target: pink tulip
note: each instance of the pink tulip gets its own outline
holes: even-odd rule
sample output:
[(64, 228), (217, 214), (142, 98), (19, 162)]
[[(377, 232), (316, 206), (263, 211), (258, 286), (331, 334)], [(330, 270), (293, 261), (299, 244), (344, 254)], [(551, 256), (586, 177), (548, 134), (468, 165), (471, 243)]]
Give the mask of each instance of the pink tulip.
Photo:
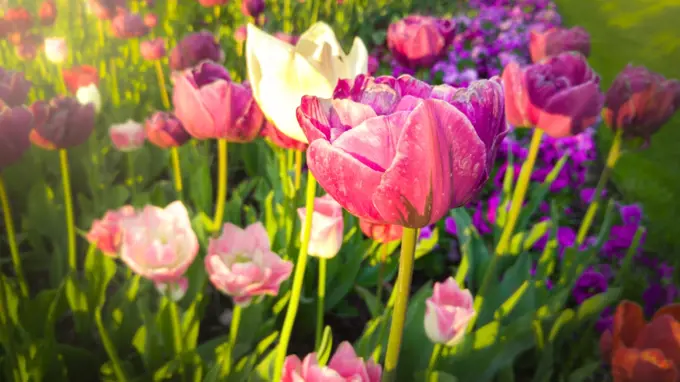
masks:
[(134, 216), (135, 212), (132, 206), (127, 205), (115, 210), (111, 210), (107, 212), (102, 219), (94, 220), (90, 229), (87, 235), (87, 239), (91, 244), (95, 244), (99, 250), (108, 256), (118, 256), (121, 244), (122, 233), (121, 230), (121, 221), (127, 218)]
[(376, 224), (363, 219), (360, 219), (360, 228), (365, 235), (377, 242), (385, 244), (395, 241), (400, 240), (402, 236), (403, 230), (402, 226), (394, 225)]
[(465, 204), (473, 198), (484, 185), (490, 174), (498, 145), (506, 133), (502, 86), (497, 79), (476, 81), (467, 88), (458, 89), (445, 85), (433, 87), (410, 76), (374, 78), (359, 74), (354, 80), (339, 80), (332, 100), (308, 96), (303, 97), (297, 112), (298, 121), (310, 143), (307, 153), (307, 165), (320, 184), (334, 199), (355, 216), (376, 223), (418, 228), (437, 222), (451, 209)]
[(186, 130), (196, 139), (213, 139), (222, 138), (232, 142), (242, 143), (251, 141), (259, 135), (264, 122), (264, 116), (254, 99), (250, 87), (246, 84), (238, 84), (232, 81), (226, 69), (219, 65), (211, 62), (204, 62), (197, 67), (180, 73), (176, 73), (174, 77), (173, 101), (176, 115), (182, 122)]
[(139, 14), (131, 13), (127, 11), (120, 11), (117, 16), (115, 16), (111, 22), (111, 30), (113, 35), (118, 38), (125, 39), (141, 37), (149, 33), (149, 28), (145, 25), (144, 20)]
[(449, 21), (427, 16), (412, 15), (390, 24), (387, 33), (387, 45), (394, 57), (403, 65), (411, 67), (421, 66), (428, 67), (432, 65), (444, 52), (453, 35), (455, 25)]
[(259, 222), (242, 229), (228, 222), (224, 225), (222, 234), (219, 238), (210, 240), (207, 254), (205, 258), (205, 267), (211, 282), (218, 290), (232, 297), (235, 304), (246, 306), (255, 298), (264, 295), (277, 295), (282, 282), (289, 278), (293, 267), (291, 262), (282, 260), (278, 255), (271, 250), (269, 238), (264, 226)]
[(157, 60), (163, 58), (166, 54), (166, 47), (165, 40), (161, 37), (154, 39), (146, 41), (142, 41), (140, 44), (140, 51), (143, 58), (147, 60)]
[[(329, 194), (316, 198), (314, 202), (314, 210), (312, 216), (312, 220), (311, 235), (308, 248), (309, 255), (327, 259), (335, 257), (342, 246), (344, 227), (342, 206), (335, 201)], [(302, 207), (297, 210), (302, 225), (305, 226), (306, 208)]]
[(174, 283), (179, 281), (195, 258), (199, 249), (198, 239), (192, 228), (187, 209), (180, 201), (176, 201), (163, 208), (149, 205), (133, 216), (122, 220), (121, 226), (122, 232), (122, 243), (120, 249), (121, 260), (136, 273), (157, 283)]
[(152, 13), (149, 13), (144, 16), (144, 23), (148, 28), (152, 29), (156, 27), (158, 23), (158, 16)]
[(344, 341), (338, 347), (335, 353), (327, 366), (318, 365), (316, 354), (312, 353), (306, 356), (302, 361), (296, 356), (292, 355), (287, 357), (284, 364), (281, 382), (378, 382), (381, 380), (382, 370), (380, 366), (376, 364), (370, 359), (366, 362), (357, 356), (350, 342)]
[(559, 138), (577, 134), (594, 124), (602, 109), (604, 98), (599, 89), (599, 78), (589, 66), (584, 56), (575, 52), (567, 52), (550, 58), (539, 63), (520, 68), (516, 62), (511, 63), (504, 69), (502, 77), (505, 90), (505, 105), (508, 122), (516, 126), (527, 127), (535, 127), (541, 129), (554, 138)]
[(68, 55), (68, 51), (67, 47), (66, 40), (62, 38), (46, 38), (44, 42), (44, 49), (46, 57), (48, 60), (54, 63), (63, 63), (66, 59)]
[(173, 147), (178, 147), (187, 142), (190, 138), (189, 134), (187, 133), (182, 124), (173, 114), (165, 112), (156, 112), (146, 121), (145, 126), (147, 138), (150, 142), (160, 148), (166, 149)]
[(590, 52), (590, 37), (587, 31), (581, 27), (577, 26), (569, 29), (559, 28), (552, 28), (544, 32), (530, 31), (530, 52), (533, 63), (536, 63), (548, 57), (554, 56), (564, 52), (575, 51), (582, 53), (584, 56), (588, 56)]
[(112, 143), (117, 150), (127, 152), (137, 150), (143, 146), (146, 138), (145, 130), (143, 125), (132, 120), (128, 120), (127, 122), (120, 124), (114, 124), (109, 129), (109, 133)]
[(461, 290), (455, 280), (450, 276), (444, 283), (435, 283), (433, 289), (433, 295), (426, 301), (425, 324), (425, 330), (426, 334), (431, 341), (435, 343), (445, 344), (447, 346), (454, 346), (462, 340), (470, 320), (476, 313), (473, 307), (473, 299), (469, 290)]
[(199, 0), (199, 3), (204, 7), (206, 7), (221, 6), (226, 4), (230, 1), (228, 0)]

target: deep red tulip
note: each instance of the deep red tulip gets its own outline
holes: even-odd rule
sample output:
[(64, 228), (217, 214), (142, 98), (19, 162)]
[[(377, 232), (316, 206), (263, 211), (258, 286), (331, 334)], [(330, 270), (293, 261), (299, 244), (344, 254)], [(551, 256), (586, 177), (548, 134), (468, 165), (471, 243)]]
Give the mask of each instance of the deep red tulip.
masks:
[(38, 12), (39, 17), (41, 25), (45, 26), (49, 26), (53, 25), (56, 19), (57, 15), (57, 9), (54, 0), (45, 0), (41, 5)]
[(171, 50), (169, 58), (169, 65), (172, 70), (179, 71), (190, 68), (205, 60), (209, 60), (218, 63), (224, 62), (224, 53), (221, 48), (214, 35), (206, 30), (200, 32), (192, 33), (186, 36)]
[(81, 65), (79, 66), (75, 66), (69, 69), (62, 69), (62, 75), (67, 88), (72, 94), (76, 94), (79, 88), (91, 85), (91, 84), (98, 85), (99, 81), (99, 77), (97, 69), (95, 67), (87, 65)]
[(149, 28), (145, 25), (144, 20), (140, 15), (123, 11), (118, 13), (118, 15), (114, 17), (111, 23), (111, 30), (113, 35), (118, 38), (125, 39), (142, 37), (149, 33)]
[(48, 150), (61, 149), (66, 149), (80, 145), (86, 142), (94, 129), (95, 117), (95, 110), (93, 104), (81, 105), (75, 98), (59, 96), (48, 102), (38, 101), (29, 107), (34, 116), (34, 122), (33, 129), (30, 134), (30, 140), (34, 145)]
[(10, 23), (10, 30), (14, 32), (20, 33), (24, 33), (33, 27), (33, 17), (26, 8), (22, 7), (15, 7), (9, 9), (5, 11), (4, 19)]
[(552, 28), (544, 32), (530, 31), (530, 52), (532, 60), (535, 63), (549, 57), (555, 56), (565, 52), (576, 51), (587, 57), (590, 52), (590, 37), (587, 31), (581, 27), (577, 26), (569, 29), (561, 28)]
[(22, 105), (25, 103), (32, 84), (31, 82), (25, 79), (23, 73), (10, 71), (4, 69), (0, 67), (0, 110), (5, 106), (13, 107)]

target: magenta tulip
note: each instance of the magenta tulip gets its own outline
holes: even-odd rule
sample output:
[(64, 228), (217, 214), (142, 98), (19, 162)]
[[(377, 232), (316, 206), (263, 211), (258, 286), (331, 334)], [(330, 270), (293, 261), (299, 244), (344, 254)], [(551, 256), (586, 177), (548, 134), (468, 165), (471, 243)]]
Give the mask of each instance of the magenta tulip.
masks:
[(143, 19), (140, 15), (125, 11), (123, 11), (118, 13), (118, 15), (114, 17), (111, 23), (111, 30), (113, 35), (118, 38), (125, 39), (141, 37), (149, 33), (149, 29), (145, 24)]
[(164, 39), (159, 37), (151, 40), (145, 41), (140, 42), (140, 51), (143, 58), (150, 61), (154, 60), (158, 60), (162, 58), (166, 55), (166, 44)]
[(535, 127), (543, 130), (552, 137), (559, 138), (577, 134), (594, 124), (601, 111), (604, 99), (599, 87), (599, 78), (588, 64), (584, 56), (575, 52), (567, 52), (521, 69), (515, 61), (504, 68), (502, 77), (505, 90), (505, 105), (508, 122), (519, 127)]
[(204, 60), (209, 60), (218, 63), (224, 62), (224, 53), (221, 48), (215, 37), (212, 33), (206, 31), (202, 31), (189, 34), (182, 39), (171, 51), (169, 57), (169, 65), (172, 70), (177, 71), (185, 70), (197, 65)]
[(145, 123), (147, 139), (153, 144), (160, 148), (166, 149), (168, 148), (181, 146), (189, 140), (190, 136), (183, 126), (180, 120), (176, 118), (173, 114), (164, 112), (156, 112)]
[(421, 66), (428, 67), (441, 57), (453, 35), (453, 28), (451, 22), (446, 22), (436, 18), (416, 15), (412, 15), (391, 24), (388, 29), (387, 34), (387, 41), (388, 47), (396, 59), (403, 65), (411, 67)]
[(4, 168), (20, 160), (24, 153), (29, 149), (30, 145), (29, 135), (31, 128), (33, 117), (31, 113), (26, 107), (20, 106), (12, 108), (0, 106), (0, 138), (0, 168), (0, 172)]
[(590, 52), (590, 37), (587, 31), (581, 27), (577, 26), (569, 29), (561, 28), (552, 28), (544, 32), (530, 31), (530, 43), (529, 47), (532, 61), (536, 63), (546, 58), (558, 55), (565, 52), (574, 51), (579, 52), (587, 57)]
[(498, 79), (475, 81), (467, 88), (457, 89), (447, 85), (431, 86), (410, 76), (376, 78), (360, 75), (354, 80), (340, 80), (335, 90), (332, 100), (305, 96), (297, 110), (298, 121), (310, 143), (307, 153), (308, 166), (322, 187), (351, 214), (374, 223), (393, 224), (411, 228), (420, 228), (438, 221), (452, 208), (463, 205), (472, 199), (483, 186), (490, 174), (497, 147), (506, 132), (502, 87)]
[(258, 136), (264, 123), (264, 117), (253, 97), (249, 85), (233, 83), (227, 70), (221, 66), (210, 62), (204, 62), (197, 67), (180, 73), (176, 73), (174, 77), (173, 101), (176, 115), (182, 122), (186, 130), (196, 139), (225, 139), (231, 142), (250, 142)]

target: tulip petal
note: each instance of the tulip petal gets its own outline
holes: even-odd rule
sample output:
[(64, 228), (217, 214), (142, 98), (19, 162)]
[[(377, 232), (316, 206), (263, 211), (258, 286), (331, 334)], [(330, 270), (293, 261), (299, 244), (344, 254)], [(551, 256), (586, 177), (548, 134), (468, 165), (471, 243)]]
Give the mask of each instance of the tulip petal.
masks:
[[(474, 127), (462, 112), (444, 101), (429, 99), (424, 101), (411, 112), (406, 121), (397, 145), (397, 152), (391, 165), (386, 171), (373, 199), (376, 208), (387, 222), (413, 228), (421, 228), (439, 219), (454, 205), (464, 204), (472, 197), (471, 192), (478, 186), (480, 177), (486, 172), (479, 163), (487, 163), (484, 143), (478, 137)], [(436, 195), (433, 190), (441, 190)]]
[(384, 221), (372, 203), (371, 195), (380, 183), (382, 172), (368, 166), (352, 155), (339, 148), (334, 147), (327, 141), (320, 138), (311, 143), (307, 151), (307, 162), (310, 170), (316, 178), (319, 184), (353, 215), (372, 221), (379, 222)]
[(618, 306), (615, 313), (612, 331), (613, 344), (612, 345), (612, 354), (616, 354), (617, 349), (622, 346), (631, 347), (634, 343), (639, 334), (645, 326), (646, 322), (642, 308), (636, 303), (624, 299)]
[(639, 334), (633, 346), (640, 349), (656, 348), (662, 351), (667, 358), (675, 363), (680, 365), (680, 324), (671, 315), (661, 315), (645, 326)]
[(615, 382), (676, 382), (677, 370), (673, 364), (664, 355), (660, 350), (656, 349), (639, 350), (622, 347), (618, 349), (614, 355), (612, 362), (612, 375)]
[(663, 315), (669, 315), (676, 319), (675, 320), (680, 322), (680, 303), (673, 303), (675, 304), (670, 304), (662, 307), (658, 310), (656, 312), (652, 318), (652, 320), (653, 320)]
[(206, 139), (211, 137), (208, 135), (204, 134), (205, 126), (213, 126), (212, 116), (200, 100), (201, 94), (198, 89), (193, 86), (187, 76), (175, 76), (175, 87), (173, 91), (173, 102), (175, 114), (182, 123), (188, 133), (197, 139)]
[(367, 73), (369, 57), (368, 51), (365, 45), (361, 39), (355, 36), (352, 47), (346, 58), (347, 71), (346, 76), (337, 76), (340, 78), (353, 78), (358, 75), (363, 73)]
[(263, 74), (262, 64), (267, 65), (274, 63), (283, 63), (288, 61), (293, 53), (294, 48), (293, 46), (270, 35), (264, 32), (252, 24), (247, 24), (247, 36), (245, 50), (248, 74), (248, 79), (253, 88), (254, 97), (259, 101), (259, 96), (260, 84)]
[(531, 123), (528, 119), (526, 112), (529, 102), (528, 96), (526, 92), (522, 70), (516, 62), (512, 62), (505, 67), (502, 76), (502, 80), (505, 93), (505, 109), (507, 121), (516, 127), (530, 127)]
[(565, 137), (582, 132), (593, 123), (600, 112), (604, 101), (604, 97), (599, 91), (598, 84), (591, 82), (588, 82), (559, 93), (552, 97), (544, 109), (540, 111), (536, 126), (544, 130), (549, 135), (555, 138)]

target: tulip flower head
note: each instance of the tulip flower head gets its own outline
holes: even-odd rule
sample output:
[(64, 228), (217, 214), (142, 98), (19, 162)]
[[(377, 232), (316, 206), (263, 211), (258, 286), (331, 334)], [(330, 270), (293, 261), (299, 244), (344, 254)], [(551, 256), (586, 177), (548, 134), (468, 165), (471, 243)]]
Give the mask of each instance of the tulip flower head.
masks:
[(574, 51), (578, 52), (587, 57), (590, 52), (590, 37), (587, 31), (579, 25), (568, 29), (562, 28), (552, 28), (544, 32), (534, 31), (530, 31), (530, 43), (529, 47), (532, 60), (535, 64), (546, 58), (558, 55), (565, 52)]
[(32, 60), (36, 58), (39, 51), (42, 47), (44, 41), (42, 37), (36, 34), (32, 33), (28, 33), (20, 37), (20, 40), (17, 46), (15, 46), (15, 52), (18, 57), (22, 60)]
[(262, 13), (265, 9), (265, 0), (242, 0), (241, 7), (242, 13), (247, 16), (257, 19)]
[(415, 67), (419, 66), (430, 67), (441, 57), (453, 36), (454, 27), (453, 23), (432, 17), (412, 15), (389, 25), (387, 33), (387, 45), (394, 57), (403, 65), (409, 67)]
[(38, 13), (41, 25), (44, 26), (49, 26), (53, 25), (55, 21), (57, 16), (57, 12), (56, 5), (54, 0), (45, 0), (40, 6)]
[(182, 122), (187, 131), (196, 139), (225, 139), (229, 141), (242, 143), (251, 141), (259, 135), (264, 122), (264, 116), (253, 98), (251, 88), (246, 84), (239, 84), (232, 81), (227, 70), (218, 64), (206, 61), (194, 68), (183, 71), (174, 75), (173, 103), (175, 108), (175, 114)]
[(180, 201), (176, 201), (163, 208), (149, 205), (131, 217), (122, 220), (122, 243), (120, 249), (121, 260), (136, 273), (157, 283), (175, 283), (180, 280), (197, 255), (199, 248), (198, 240), (191, 226), (191, 222), (185, 206)]
[(149, 13), (144, 16), (143, 21), (144, 19), (144, 24), (150, 29), (152, 29), (156, 27), (158, 23), (158, 16), (152, 13)]
[(533, 126), (543, 130), (551, 137), (560, 138), (580, 133), (596, 122), (602, 108), (604, 98), (599, 88), (599, 78), (588, 64), (584, 56), (575, 52), (566, 52), (552, 57), (538, 63), (521, 68), (516, 62), (511, 63), (504, 69), (502, 77), (506, 95), (505, 102), (508, 122), (514, 126), (528, 127)]
[(76, 66), (69, 69), (62, 69), (62, 75), (67, 88), (74, 95), (81, 87), (85, 87), (92, 84), (98, 85), (99, 81), (99, 77), (97, 69), (95, 67), (87, 65), (79, 65), (81, 66)]
[(103, 20), (107, 20), (111, 19), (118, 14), (119, 11), (126, 11), (126, 0), (88, 0), (88, 8), (98, 19)]
[(133, 206), (127, 205), (115, 210), (107, 211), (101, 219), (94, 220), (90, 229), (87, 235), (87, 240), (92, 244), (96, 245), (99, 250), (105, 255), (113, 257), (117, 257), (119, 253), (122, 238), (121, 223), (124, 219), (132, 217), (136, 214)]
[(102, 106), (102, 102), (101, 95), (97, 86), (95, 83), (88, 84), (90, 85), (80, 87), (76, 92), (76, 97), (79, 103), (85, 105), (92, 104), (94, 108), (97, 113), (101, 111)]
[(155, 39), (151, 40), (144, 41), (140, 43), (140, 51), (143, 58), (150, 61), (154, 60), (158, 60), (162, 58), (166, 55), (166, 44), (164, 39), (159, 37)]
[(301, 35), (296, 45), (289, 44), (264, 32), (252, 24), (248, 25), (246, 48), (246, 56), (248, 72), (248, 79), (253, 89), (253, 95), (267, 118), (284, 134), (291, 138), (307, 143), (307, 139), (301, 129), (295, 117), (295, 111), (304, 95), (330, 98), (337, 81), (342, 78), (353, 78), (359, 74), (367, 72), (368, 53), (361, 39), (355, 37), (353, 46), (349, 54), (345, 55), (331, 27), (324, 23), (317, 22)]
[(9, 22), (10, 29), (11, 31), (19, 34), (23, 34), (33, 27), (33, 18), (30, 12), (24, 7), (14, 7), (6, 10), (4, 15), (4, 19)]
[(189, 140), (190, 136), (183, 126), (180, 120), (176, 118), (173, 114), (164, 112), (156, 112), (145, 122), (146, 133), (147, 139), (153, 144), (160, 148), (166, 149), (168, 148), (181, 146)]
[(117, 150), (125, 152), (134, 151), (142, 147), (145, 141), (146, 137), (144, 126), (130, 119), (124, 123), (111, 125), (109, 129), (109, 134), (113, 145)]
[(465, 204), (473, 198), (484, 185), (490, 174), (498, 145), (506, 133), (502, 86), (497, 78), (473, 82), (468, 88), (457, 89), (447, 85), (431, 86), (407, 75), (396, 78), (386, 76), (376, 78), (360, 75), (354, 80), (340, 80), (331, 100), (306, 95), (297, 111), (299, 123), (310, 142), (307, 152), (308, 167), (325, 191), (353, 215), (373, 223), (418, 228), (437, 222), (451, 209)]
[(121, 11), (113, 19), (111, 23), (111, 32), (116, 38), (127, 39), (138, 37), (142, 37), (148, 33), (149, 33), (149, 29), (146, 25), (143, 18), (140, 15), (125, 11)]
[(30, 145), (29, 135), (33, 117), (31, 113), (26, 107), (20, 106), (11, 108), (0, 105), (0, 138), (0, 167), (0, 171), (12, 164), (20, 160), (24, 153), (29, 149)]
[(68, 55), (68, 50), (65, 38), (46, 38), (44, 42), (44, 48), (45, 54), (48, 60), (52, 62), (57, 64), (62, 63), (67, 59)]
[(33, 144), (46, 150), (66, 149), (81, 145), (86, 142), (94, 129), (95, 117), (95, 110), (93, 105), (81, 105), (75, 98), (59, 96), (48, 102), (38, 101), (29, 107), (34, 116), (34, 122), (33, 129), (30, 134), (30, 139)]
[(449, 277), (446, 281), (434, 284), (432, 296), (426, 300), (425, 327), (426, 334), (431, 341), (435, 343), (445, 344), (447, 346), (454, 346), (462, 340), (467, 328), (468, 323), (476, 313), (473, 307), (473, 299), (469, 289), (461, 290), (453, 277)]
[(365, 235), (379, 243), (385, 244), (400, 240), (402, 236), (403, 230), (402, 226), (394, 225), (378, 224), (362, 219), (360, 221), (360, 228)]
[[(327, 259), (335, 257), (339, 251), (343, 241), (344, 226), (342, 206), (335, 201), (329, 194), (316, 198), (314, 202), (314, 210), (312, 214), (311, 234), (308, 249), (309, 255)], [(297, 210), (302, 226), (305, 226), (306, 212), (306, 208), (302, 207)], [(303, 232), (301, 232), (301, 239), (302, 241)]]
[(6, 70), (0, 67), (0, 110), (5, 106), (12, 107), (19, 106), (25, 103), (32, 84), (31, 82), (25, 79), (23, 73)]
[(180, 71), (191, 68), (206, 60), (212, 61), (216, 63), (220, 63), (224, 61), (225, 57), (224, 53), (214, 35), (207, 31), (202, 31), (189, 34), (182, 39), (171, 51), (169, 57), (169, 65), (172, 70), (176, 71)]
[(220, 238), (210, 240), (207, 254), (205, 258), (205, 266), (211, 282), (215, 287), (223, 293), (231, 296), (235, 304), (246, 306), (255, 298), (265, 295), (277, 295), (282, 282), (289, 278), (293, 268), (293, 263), (281, 259), (278, 255), (271, 250), (269, 238), (266, 230), (262, 224), (258, 222), (243, 229), (229, 223), (224, 225)]
[(603, 116), (608, 126), (615, 130), (623, 129), (624, 137), (639, 137), (649, 142), (652, 135), (659, 131), (662, 127), (680, 107), (680, 80), (668, 80), (659, 74), (650, 71), (644, 67), (636, 67), (628, 65), (615, 79), (606, 95)]
[(381, 380), (382, 372), (380, 365), (375, 364), (371, 359), (365, 361), (357, 355), (352, 346), (349, 342), (343, 341), (338, 347), (327, 366), (319, 366), (315, 352), (308, 355), (301, 361), (297, 356), (293, 355), (288, 356), (285, 360), (281, 382), (343, 382), (347, 381), (360, 382), (378, 382)]

